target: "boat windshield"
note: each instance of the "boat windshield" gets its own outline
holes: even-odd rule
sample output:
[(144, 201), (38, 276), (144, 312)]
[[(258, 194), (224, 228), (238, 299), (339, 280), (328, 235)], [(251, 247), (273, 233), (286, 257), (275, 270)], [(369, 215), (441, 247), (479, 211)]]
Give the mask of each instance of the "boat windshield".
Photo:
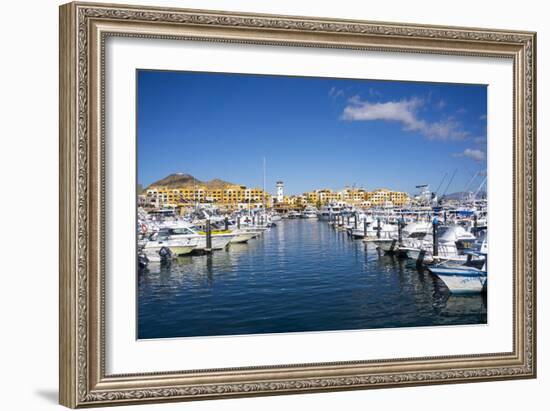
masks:
[(170, 234), (175, 235), (185, 235), (194, 234), (194, 232), (190, 229), (186, 227), (179, 227), (175, 228), (171, 228), (170, 230)]

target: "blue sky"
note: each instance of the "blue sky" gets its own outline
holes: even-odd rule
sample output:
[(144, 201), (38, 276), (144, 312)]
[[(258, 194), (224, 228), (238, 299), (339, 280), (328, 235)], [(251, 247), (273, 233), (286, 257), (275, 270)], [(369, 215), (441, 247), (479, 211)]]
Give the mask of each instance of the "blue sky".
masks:
[(486, 134), (487, 88), (483, 85), (462, 85), (452, 84), (250, 75), (138, 70), (137, 75), (138, 106), (137, 110), (138, 182), (145, 186), (172, 173), (180, 172), (192, 174), (199, 180), (221, 179), (250, 186), (263, 186), (263, 157), (267, 158), (267, 190), (274, 193), (276, 180), (284, 180), (286, 193), (297, 194), (317, 188), (341, 189), (345, 186), (363, 187), (370, 190), (382, 187), (414, 193), (415, 185), (428, 184), (435, 190), (447, 173), (441, 190), (446, 187), (452, 174), (457, 172), (447, 192), (462, 191), (475, 172), (486, 169)]

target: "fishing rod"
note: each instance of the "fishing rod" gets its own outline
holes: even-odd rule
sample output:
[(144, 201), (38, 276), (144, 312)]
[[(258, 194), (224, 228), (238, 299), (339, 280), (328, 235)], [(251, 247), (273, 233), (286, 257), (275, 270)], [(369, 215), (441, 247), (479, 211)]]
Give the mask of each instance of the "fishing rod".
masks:
[(448, 172), (445, 172), (445, 173), (439, 185), (435, 191), (435, 193), (438, 193), (440, 189), (448, 174)]
[(457, 172), (457, 169), (455, 169), (449, 181), (443, 194), (443, 196), (445, 196), (455, 176)]
[(476, 172), (469, 181), (467, 185), (465, 186), (464, 191), (466, 192), (469, 188), (470, 186), (473, 182), (478, 176), (478, 173), (480, 172)]
[(486, 182), (487, 180), (487, 176), (485, 176), (485, 177), (474, 194), (473, 198), (476, 198), (479, 192), (483, 186)]

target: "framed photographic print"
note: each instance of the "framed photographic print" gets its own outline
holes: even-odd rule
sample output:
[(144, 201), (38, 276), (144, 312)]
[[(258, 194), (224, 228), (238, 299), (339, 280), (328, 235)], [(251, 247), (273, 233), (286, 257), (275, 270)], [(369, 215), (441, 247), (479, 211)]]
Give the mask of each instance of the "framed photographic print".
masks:
[(466, 382), (536, 377), (535, 225), (535, 67), (536, 33), (510, 31), (83, 3), (70, 3), (60, 7), (60, 403), (74, 407)]

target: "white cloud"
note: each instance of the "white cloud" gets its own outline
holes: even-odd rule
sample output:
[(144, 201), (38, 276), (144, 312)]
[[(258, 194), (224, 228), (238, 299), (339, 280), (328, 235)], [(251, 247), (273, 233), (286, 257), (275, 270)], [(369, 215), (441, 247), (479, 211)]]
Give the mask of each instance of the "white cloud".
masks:
[(348, 105), (344, 108), (342, 119), (349, 121), (371, 121), (378, 120), (399, 122), (403, 125), (403, 129), (407, 131), (419, 132), (427, 138), (436, 140), (462, 140), (469, 136), (467, 132), (463, 130), (459, 122), (450, 117), (436, 122), (428, 122), (418, 118), (417, 113), (418, 108), (424, 104), (424, 101), (418, 98), (414, 98), (377, 103), (361, 100), (359, 96), (354, 96), (348, 100)]
[(369, 88), (369, 95), (373, 97), (381, 97), (382, 95), (383, 94), (378, 91), (372, 88)]
[(487, 140), (485, 136), (481, 136), (473, 139), (473, 141), (477, 144), (486, 144)]
[(436, 108), (440, 110), (446, 107), (447, 104), (446, 103), (444, 100), (440, 100), (436, 105)]
[(461, 153), (457, 153), (453, 155), (456, 157), (466, 157), (474, 160), (480, 162), (485, 160), (486, 158), (486, 154), (484, 151), (476, 149), (467, 148)]
[(344, 96), (344, 91), (341, 89), (339, 89), (334, 86), (329, 90), (329, 96), (333, 98), (337, 98), (339, 97)]

